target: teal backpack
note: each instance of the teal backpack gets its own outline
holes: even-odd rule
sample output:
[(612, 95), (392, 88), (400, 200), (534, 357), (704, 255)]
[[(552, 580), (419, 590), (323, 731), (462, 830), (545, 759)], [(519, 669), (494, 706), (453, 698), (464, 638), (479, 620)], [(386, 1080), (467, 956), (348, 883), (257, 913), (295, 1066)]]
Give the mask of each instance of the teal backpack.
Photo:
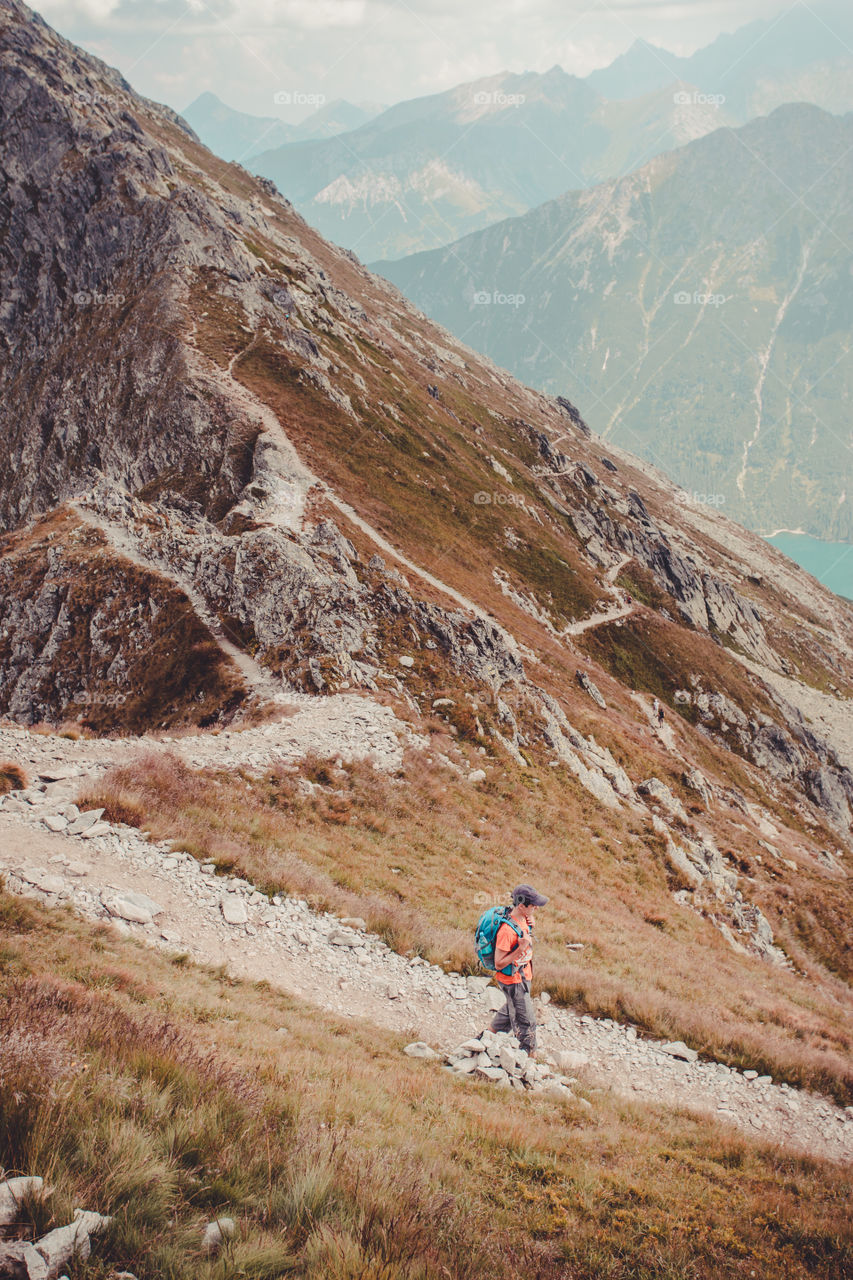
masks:
[[(523, 931), (510, 917), (512, 906), (498, 906), (487, 909), (481, 916), (475, 930), (475, 947), (479, 961), (483, 967), (491, 971), (495, 971), (495, 944), (498, 931), (501, 925), (505, 923), (509, 925), (520, 939), (523, 935)], [(512, 965), (500, 971), (507, 976), (512, 974)]]

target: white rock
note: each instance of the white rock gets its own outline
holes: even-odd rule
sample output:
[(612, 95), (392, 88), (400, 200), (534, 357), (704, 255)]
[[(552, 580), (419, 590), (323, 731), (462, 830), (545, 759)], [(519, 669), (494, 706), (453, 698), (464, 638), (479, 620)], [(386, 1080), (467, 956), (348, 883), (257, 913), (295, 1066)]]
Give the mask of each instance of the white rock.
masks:
[(243, 898), (235, 894), (228, 894), (220, 899), (221, 913), (226, 923), (233, 925), (239, 925), (248, 923), (248, 915)]
[(42, 820), (47, 828), (55, 833), (63, 830), (68, 827), (68, 819), (59, 815), (48, 815)]
[(437, 1059), (439, 1055), (425, 1042), (413, 1042), (406, 1046), (403, 1051), (407, 1055), (414, 1058), (425, 1059)]
[(517, 1058), (516, 1051), (512, 1049), (509, 1045), (505, 1044), (500, 1046), (498, 1054), (500, 1065), (508, 1074), (514, 1074), (517, 1069)]
[(466, 1075), (471, 1074), (478, 1069), (480, 1065), (477, 1057), (468, 1057), (453, 1063), (453, 1069), (456, 1073)]
[(407, 655), (403, 655), (398, 658), (399, 665), (405, 668), (412, 668), (414, 665), (414, 658)]
[(353, 929), (365, 931), (367, 927), (366, 923), (363, 918), (355, 917), (341, 918), (340, 924)]
[(501, 1067), (492, 1065), (486, 1066), (479, 1066), (476, 1073), (486, 1079), (496, 1082), (507, 1079), (507, 1074)]
[(55, 895), (59, 895), (67, 888), (66, 883), (61, 877), (45, 872), (41, 872), (38, 877), (33, 879), (30, 883), (35, 883), (39, 889), (43, 892)]
[(21, 1176), (12, 1178), (0, 1183), (0, 1226), (4, 1226), (16, 1221), (21, 1203), (25, 1196), (43, 1190), (43, 1178), (34, 1176)]
[(506, 1007), (506, 998), (504, 992), (496, 987), (488, 987), (485, 994), (487, 1007), (491, 1012), (502, 1012)]
[(97, 822), (80, 833), (82, 839), (88, 839), (94, 838), (108, 834), (111, 829), (109, 824), (104, 822)]
[(0, 1260), (4, 1268), (3, 1274), (27, 1276), (31, 1280), (48, 1280), (48, 1267), (45, 1260), (32, 1244), (28, 1242), (19, 1241), (0, 1244)]
[(580, 1051), (562, 1050), (555, 1053), (556, 1065), (561, 1071), (571, 1073), (587, 1066), (590, 1061), (589, 1055)]
[(485, 771), (481, 769), (475, 769), (468, 773), (468, 779), (469, 783), (478, 783), (486, 780), (487, 775)]
[(658, 1050), (671, 1056), (692, 1063), (698, 1059), (698, 1052), (690, 1048), (680, 1041), (655, 1045)]
[(203, 1232), (201, 1244), (204, 1251), (210, 1253), (218, 1251), (222, 1246), (225, 1240), (232, 1238), (236, 1231), (236, 1225), (231, 1217), (221, 1217), (207, 1224)]
[(104, 812), (103, 808), (86, 811), (79, 814), (68, 829), (68, 834), (74, 835), (81, 834), (99, 822), (100, 819)]
[(121, 920), (141, 924), (150, 924), (153, 918), (148, 910), (130, 901), (121, 894), (107, 894), (101, 893), (102, 904), (110, 915)]

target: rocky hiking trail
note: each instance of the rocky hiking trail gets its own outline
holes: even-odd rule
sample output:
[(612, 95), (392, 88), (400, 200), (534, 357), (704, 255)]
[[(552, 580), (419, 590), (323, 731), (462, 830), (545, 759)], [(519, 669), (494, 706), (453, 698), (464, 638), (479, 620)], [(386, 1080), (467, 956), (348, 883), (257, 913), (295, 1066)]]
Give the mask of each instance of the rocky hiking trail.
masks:
[[(301, 730), (288, 727), (313, 714), (307, 707), (290, 722), (238, 734), (192, 735), (163, 743), (68, 740), (0, 726), (0, 753), (15, 758), (37, 779), (27, 791), (9, 794), (0, 801), (0, 870), (10, 891), (38, 898), (49, 905), (70, 905), (88, 919), (108, 920), (129, 936), (251, 981), (264, 980), (292, 994), (338, 1016), (363, 1019), (448, 1054), (478, 1036), (488, 1024), (495, 990), (486, 979), (449, 974), (420, 958), (400, 956), (356, 921), (312, 911), (304, 900), (268, 897), (240, 878), (217, 875), (215, 869), (164, 842), (154, 845), (137, 829), (103, 822), (98, 811), (80, 814), (73, 800), (82, 786), (138, 749), (169, 749), (198, 764), (239, 757), (244, 764), (262, 764), (260, 732), (291, 735), (276, 745), (279, 760), (305, 753)], [(843, 1109), (823, 1098), (723, 1064), (703, 1061), (688, 1047), (645, 1039), (632, 1027), (558, 1008), (543, 998), (539, 1001), (540, 1049), (567, 1076), (569, 1088), (578, 1081), (594, 1102), (596, 1089), (639, 1101), (709, 1114), (758, 1139), (838, 1161), (853, 1160), (853, 1108)], [(352, 710), (343, 705), (336, 735), (326, 726), (327, 742), (351, 751)], [(400, 751), (393, 729), (379, 724), (384, 708), (370, 707), (378, 743), (386, 732)], [(453, 1056), (458, 1074), (471, 1070), (471, 1047)]]

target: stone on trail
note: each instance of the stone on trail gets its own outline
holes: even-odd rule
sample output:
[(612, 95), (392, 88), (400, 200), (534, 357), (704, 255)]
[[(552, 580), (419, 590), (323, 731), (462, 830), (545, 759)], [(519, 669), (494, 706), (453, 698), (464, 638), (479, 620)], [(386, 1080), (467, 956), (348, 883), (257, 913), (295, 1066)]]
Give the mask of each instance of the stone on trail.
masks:
[(490, 978), (485, 976), (472, 975), (467, 977), (465, 980), (470, 991), (476, 994), (480, 994), (486, 990), (490, 983)]
[(27, 868), (18, 872), (20, 878), (39, 889), (45, 893), (57, 895), (63, 892), (66, 887), (65, 881), (60, 877), (40, 868)]
[(225, 922), (232, 925), (241, 925), (248, 923), (248, 915), (243, 898), (235, 894), (227, 894), (220, 901), (220, 908)]
[(153, 917), (163, 912), (163, 908), (154, 900), (147, 895), (141, 892), (132, 890), (123, 890), (120, 895), (122, 899), (148, 912)]
[(518, 1069), (516, 1051), (508, 1045), (501, 1045), (498, 1056), (501, 1067), (510, 1075), (515, 1074)]
[(109, 834), (110, 830), (109, 824), (104, 822), (97, 822), (81, 833), (81, 838), (86, 839), (95, 838), (104, 835)]
[(356, 948), (364, 945), (364, 940), (357, 935), (347, 934), (341, 931), (336, 931), (329, 934), (328, 940), (332, 945)]
[(99, 822), (104, 812), (103, 808), (91, 810), (82, 812), (73, 822), (68, 829), (68, 834), (73, 835), (81, 834)]
[(66, 818), (59, 815), (47, 815), (43, 820), (46, 827), (53, 832), (57, 832), (65, 830), (68, 826), (68, 822)]
[(493, 1012), (502, 1012), (506, 1007), (506, 998), (503, 992), (495, 987), (489, 987), (486, 991), (486, 1001), (488, 1009)]
[(452, 1064), (454, 1072), (465, 1075), (471, 1074), (479, 1068), (479, 1062), (478, 1057), (472, 1056), (456, 1061)]
[(147, 895), (129, 890), (112, 891), (104, 890), (101, 894), (101, 902), (110, 915), (119, 919), (133, 923), (146, 924), (151, 923), (155, 915), (162, 913), (163, 908)]
[(496, 1082), (507, 1078), (507, 1073), (499, 1066), (489, 1065), (491, 1066), (478, 1066), (476, 1073), (484, 1078)]
[(436, 1059), (440, 1056), (425, 1042), (414, 1042), (404, 1047), (403, 1052), (409, 1056), (414, 1058), (425, 1059)]
[(358, 930), (366, 930), (367, 926), (365, 920), (359, 917), (345, 917), (340, 920), (341, 925)]
[(555, 1064), (561, 1071), (570, 1073), (579, 1070), (589, 1065), (590, 1059), (589, 1055), (581, 1051), (563, 1050), (555, 1051), (554, 1058), (556, 1059)]
[(656, 1047), (659, 1051), (687, 1062), (691, 1063), (697, 1060), (699, 1055), (697, 1051), (690, 1048), (680, 1041), (657, 1044)]
[(469, 1053), (480, 1053), (484, 1047), (483, 1041), (479, 1038), (471, 1038), (460, 1045), (454, 1051), (454, 1056), (458, 1056)]

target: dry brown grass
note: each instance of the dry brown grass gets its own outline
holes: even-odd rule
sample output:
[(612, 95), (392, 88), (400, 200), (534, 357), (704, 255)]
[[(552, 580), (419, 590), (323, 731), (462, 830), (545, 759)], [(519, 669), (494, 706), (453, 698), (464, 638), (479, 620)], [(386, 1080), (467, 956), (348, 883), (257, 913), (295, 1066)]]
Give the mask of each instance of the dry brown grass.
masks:
[(21, 766), (15, 762), (0, 762), (0, 795), (6, 794), (12, 791), (25, 789), (28, 784), (27, 776)]
[[(475, 966), (471, 934), (484, 902), (505, 900), (513, 884), (525, 879), (543, 885), (551, 900), (539, 923), (537, 981), (562, 1001), (594, 1013), (630, 1020), (654, 1035), (683, 1038), (701, 1051), (739, 1066), (756, 1066), (782, 1079), (831, 1091), (846, 1102), (853, 1097), (849, 991), (815, 966), (807, 979), (734, 953), (711, 924), (672, 902), (664, 860), (655, 842), (625, 814), (609, 814), (605, 826), (600, 809), (563, 768), (535, 778), (507, 769), (476, 789), (420, 756), (410, 756), (400, 779), (369, 768), (308, 758), (300, 774), (281, 769), (263, 776), (190, 771), (180, 761), (152, 755), (108, 774), (83, 802), (105, 807), (109, 817), (151, 830), (153, 838), (176, 838), (191, 854), (237, 871), (269, 891), (281, 890), (305, 897), (317, 907), (363, 918), (394, 947), (460, 969)], [(300, 776), (320, 785), (309, 799), (297, 785)], [(565, 951), (572, 940), (585, 943), (582, 953)]]
[[(512, 1280), (520, 1273), (534, 1280), (748, 1280), (842, 1280), (853, 1261), (845, 1173), (816, 1161), (782, 1155), (717, 1128), (712, 1120), (594, 1097), (591, 1112), (452, 1080), (439, 1067), (402, 1058), (399, 1038), (350, 1020), (338, 1020), (269, 990), (169, 962), (168, 957), (119, 938), (110, 928), (85, 923), (34, 906), (27, 939), (4, 927), (6, 962), (0, 977), (0, 1158), (8, 1172), (41, 1173), (55, 1188), (49, 1200), (26, 1205), (20, 1230), (31, 1236), (66, 1218), (77, 1203), (115, 1215), (82, 1277), (128, 1268), (142, 1280), (223, 1280), (223, 1276), (267, 1280), (290, 1274), (309, 1280)], [(237, 1238), (221, 1263), (203, 1258), (198, 1245), (204, 1222), (226, 1213), (238, 1222)]]

